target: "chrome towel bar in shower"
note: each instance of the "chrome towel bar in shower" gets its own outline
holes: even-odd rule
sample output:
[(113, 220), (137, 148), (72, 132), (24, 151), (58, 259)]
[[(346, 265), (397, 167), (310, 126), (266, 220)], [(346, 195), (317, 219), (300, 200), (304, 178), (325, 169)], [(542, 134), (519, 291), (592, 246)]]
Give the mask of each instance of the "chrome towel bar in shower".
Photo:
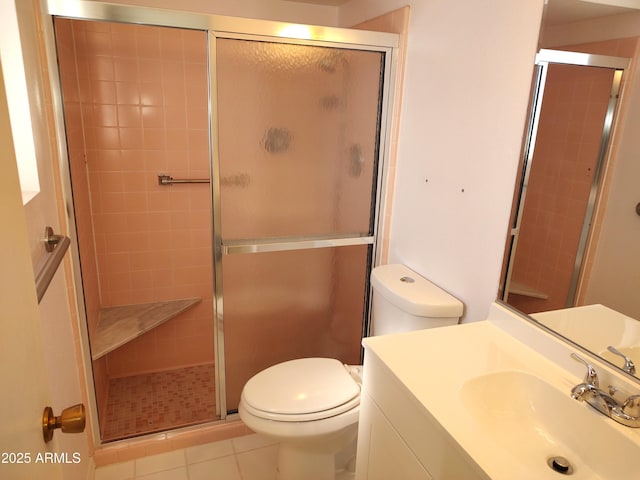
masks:
[(181, 183), (179, 184), (190, 183), (210, 183), (210, 179), (206, 178), (207, 179), (175, 179), (169, 175), (158, 175), (158, 185), (171, 185), (175, 183)]
[(41, 301), (70, 244), (69, 237), (61, 235), (56, 235), (51, 227), (46, 227), (44, 240), (47, 257), (39, 271), (37, 273), (35, 279), (38, 303)]

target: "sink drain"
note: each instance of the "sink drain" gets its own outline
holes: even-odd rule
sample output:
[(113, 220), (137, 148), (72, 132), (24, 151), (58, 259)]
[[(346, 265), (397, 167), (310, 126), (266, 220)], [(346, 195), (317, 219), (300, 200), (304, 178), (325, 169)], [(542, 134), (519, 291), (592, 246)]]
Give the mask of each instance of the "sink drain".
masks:
[(565, 458), (561, 456), (555, 456), (548, 458), (547, 463), (551, 469), (557, 472), (565, 475), (569, 475), (573, 473), (573, 468), (569, 461)]

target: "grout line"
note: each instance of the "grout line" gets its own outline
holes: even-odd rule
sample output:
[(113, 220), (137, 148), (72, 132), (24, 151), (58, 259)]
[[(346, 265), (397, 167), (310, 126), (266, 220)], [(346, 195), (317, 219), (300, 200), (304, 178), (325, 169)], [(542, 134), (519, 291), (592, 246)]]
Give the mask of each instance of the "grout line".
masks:
[(189, 467), (188, 459), (187, 454), (187, 449), (185, 448), (182, 449), (184, 460), (185, 475), (187, 479), (188, 480), (190, 480)]
[(241, 469), (239, 460), (237, 454), (234, 453), (234, 459), (238, 472), (240, 479), (240, 480), (244, 480), (242, 471)]

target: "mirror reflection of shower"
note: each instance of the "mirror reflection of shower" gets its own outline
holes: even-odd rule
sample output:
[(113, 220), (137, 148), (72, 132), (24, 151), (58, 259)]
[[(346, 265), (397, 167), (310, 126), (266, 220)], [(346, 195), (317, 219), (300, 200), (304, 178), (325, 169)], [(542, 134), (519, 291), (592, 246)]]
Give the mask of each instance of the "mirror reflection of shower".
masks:
[(593, 216), (605, 166), (623, 70), (626, 66), (627, 59), (548, 50), (542, 50), (538, 56), (538, 66), (536, 92), (533, 97), (530, 128), (525, 146), (520, 193), (502, 299), (524, 313), (531, 313), (559, 309), (574, 305), (576, 294), (583, 269), (583, 261), (588, 240), (593, 234)]

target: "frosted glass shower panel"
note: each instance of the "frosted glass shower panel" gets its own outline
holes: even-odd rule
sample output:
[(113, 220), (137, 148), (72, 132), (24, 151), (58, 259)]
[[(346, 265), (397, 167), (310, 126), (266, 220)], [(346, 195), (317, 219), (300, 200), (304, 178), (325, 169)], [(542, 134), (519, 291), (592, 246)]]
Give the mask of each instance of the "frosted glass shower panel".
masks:
[(336, 358), (345, 363), (356, 364), (360, 362), (360, 348), (367, 284), (367, 260), (371, 246), (366, 245), (343, 247), (223, 256), (225, 356), (226, 370), (227, 408), (230, 412), (237, 408), (241, 390), (250, 377), (273, 364), (297, 358), (318, 356)]
[(372, 230), (378, 151), (382, 77), (384, 54), (379, 52), (231, 39), (216, 39), (217, 102), (219, 115), (219, 143), (222, 233), (224, 239), (356, 234), (370, 235)]

